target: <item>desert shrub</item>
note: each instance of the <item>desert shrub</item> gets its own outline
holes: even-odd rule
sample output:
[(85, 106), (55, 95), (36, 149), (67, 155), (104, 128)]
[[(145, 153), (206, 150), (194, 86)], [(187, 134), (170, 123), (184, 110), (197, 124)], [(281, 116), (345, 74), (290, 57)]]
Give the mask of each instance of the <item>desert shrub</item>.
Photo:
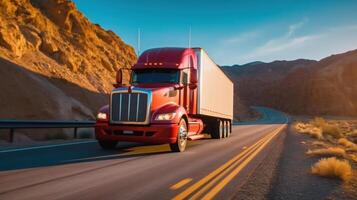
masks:
[(55, 133), (50, 133), (45, 135), (45, 139), (48, 140), (54, 140), (58, 139), (65, 140), (69, 139), (69, 136), (62, 132), (57, 132)]
[(321, 117), (315, 117), (314, 119), (310, 121), (310, 124), (314, 125), (316, 127), (321, 127), (321, 128), (327, 124), (326, 120)]
[(338, 144), (339, 144), (348, 148), (354, 151), (357, 151), (357, 145), (354, 143), (345, 138), (341, 138), (338, 140)]
[(306, 153), (306, 154), (312, 156), (330, 156), (345, 157), (346, 155), (346, 153), (344, 149), (337, 147), (331, 147), (327, 148), (320, 149), (308, 150)]
[(325, 140), (325, 141), (329, 142), (331, 144), (337, 144), (337, 139), (329, 135), (326, 136), (326, 134), (324, 138)]
[(341, 130), (337, 124), (330, 124), (324, 119), (320, 117), (315, 117), (314, 119), (310, 121), (310, 124), (321, 129), (323, 135), (329, 135), (337, 139), (343, 137), (342, 132)]
[(311, 167), (311, 172), (314, 174), (320, 175), (321, 176), (340, 179), (344, 181), (348, 181), (351, 177), (352, 173), (352, 169), (351, 166), (347, 160), (339, 160), (334, 157), (330, 157), (332, 158), (323, 158), (321, 159)]
[(324, 148), (327, 148), (328, 146), (329, 145), (324, 142), (320, 141), (314, 141), (313, 140), (312, 145)]
[(351, 132), (347, 134), (347, 136), (352, 137), (357, 137), (357, 129), (356, 129)]
[(310, 135), (312, 137), (318, 139), (323, 139), (322, 131), (321, 128), (315, 127), (309, 124), (306, 124), (301, 122), (297, 122), (294, 124), (294, 128), (295, 128), (297, 132)]
[(357, 162), (357, 155), (353, 154), (350, 155), (351, 160), (354, 160), (352, 161)]
[(311, 137), (321, 140), (324, 138), (322, 132), (321, 128), (313, 127), (315, 128), (310, 129), (308, 133), (310, 136), (311, 134)]
[(342, 137), (343, 136), (342, 133), (341, 129), (336, 125), (326, 124), (322, 127), (322, 131), (323, 135), (329, 135), (337, 139)]
[(301, 122), (295, 122), (293, 125), (294, 129), (298, 132), (301, 133), (305, 133), (306, 126), (307, 125)]

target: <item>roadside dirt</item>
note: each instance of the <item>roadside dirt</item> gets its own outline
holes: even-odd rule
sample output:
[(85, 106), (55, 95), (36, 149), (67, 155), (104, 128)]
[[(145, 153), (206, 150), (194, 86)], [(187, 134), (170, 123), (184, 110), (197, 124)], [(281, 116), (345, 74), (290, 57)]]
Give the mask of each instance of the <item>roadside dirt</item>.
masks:
[(304, 153), (312, 147), (310, 145), (313, 139), (307, 136), (297, 133), (290, 127), (285, 140), (282, 154), (277, 167), (275, 170), (275, 175), (270, 193), (265, 197), (268, 199), (291, 199), (308, 200), (312, 199), (316, 200), (321, 199), (357, 199), (357, 186), (356, 175), (349, 182), (345, 182), (335, 179), (321, 177), (311, 174), (310, 170), (312, 165), (321, 158), (308, 156)]
[[(265, 159), (254, 169), (245, 182), (238, 186), (236, 194), (232, 199), (239, 200), (259, 200), (263, 199), (286, 200), (310, 200), (329, 199), (338, 200), (342, 199), (347, 200), (352, 200), (357, 199), (357, 181), (356, 170), (354, 170), (354, 175), (350, 181), (345, 182), (335, 179), (321, 177), (311, 174), (310, 167), (320, 159), (320, 157), (307, 156), (306, 151), (311, 148), (312, 143), (314, 140), (308, 136), (297, 133), (289, 126), (285, 133), (280, 135), (280, 137), (273, 143), (269, 147), (265, 152)], [(356, 169), (356, 163), (351, 162), (353, 168)]]

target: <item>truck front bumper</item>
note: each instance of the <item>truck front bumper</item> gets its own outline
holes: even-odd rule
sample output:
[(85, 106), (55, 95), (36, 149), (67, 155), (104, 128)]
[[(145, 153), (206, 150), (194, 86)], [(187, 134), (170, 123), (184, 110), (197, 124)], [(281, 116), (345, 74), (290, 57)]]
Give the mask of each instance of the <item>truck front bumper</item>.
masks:
[(116, 140), (121, 141), (140, 142), (156, 144), (175, 143), (177, 139), (178, 130), (179, 128), (178, 124), (153, 124), (148, 126), (118, 125), (113, 125), (106, 122), (97, 122), (95, 128), (96, 140)]

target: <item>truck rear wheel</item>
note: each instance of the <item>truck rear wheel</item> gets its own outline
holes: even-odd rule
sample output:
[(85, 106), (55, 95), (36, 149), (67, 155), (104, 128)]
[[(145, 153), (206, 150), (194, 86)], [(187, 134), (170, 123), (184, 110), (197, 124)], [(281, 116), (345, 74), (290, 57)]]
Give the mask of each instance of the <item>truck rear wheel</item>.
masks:
[(185, 150), (187, 143), (187, 125), (185, 120), (183, 119), (181, 119), (179, 125), (179, 131), (178, 131), (176, 143), (170, 144), (170, 147), (171, 151), (176, 152), (183, 152)]
[(224, 138), (228, 138), (229, 136), (228, 123), (229, 122), (225, 120), (224, 122), (223, 120), (224, 126), (223, 125), (224, 130)]
[(226, 133), (227, 137), (230, 137), (231, 133), (231, 126), (230, 121), (226, 121)]
[(227, 121), (228, 128), (227, 126), (228, 135), (230, 136), (232, 132), (232, 126), (231, 121)]
[(226, 132), (226, 122), (223, 120), (221, 120), (222, 126), (221, 127), (222, 131), (221, 129), (222, 135), (221, 139), (222, 138), (226, 138), (227, 137)]
[(213, 124), (213, 129), (211, 134), (212, 138), (217, 139), (222, 139), (224, 136), (224, 124), (222, 120), (217, 120), (215, 124)]
[(106, 140), (98, 140), (99, 145), (104, 149), (109, 150), (115, 149), (115, 148), (118, 143), (118, 141)]

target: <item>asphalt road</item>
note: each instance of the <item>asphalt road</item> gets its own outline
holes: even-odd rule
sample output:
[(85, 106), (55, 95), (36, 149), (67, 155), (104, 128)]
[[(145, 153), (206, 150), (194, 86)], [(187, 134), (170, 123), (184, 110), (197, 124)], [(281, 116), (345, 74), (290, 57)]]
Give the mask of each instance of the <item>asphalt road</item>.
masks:
[(121, 143), (116, 151), (102, 151), (95, 141), (85, 141), (78, 143), (72, 143), (15, 149), (0, 149), (0, 199), (103, 199), (229, 199), (235, 195), (237, 187), (263, 158), (265, 148), (273, 143), (272, 142), (285, 126), (287, 119), (283, 113), (265, 108), (256, 108), (263, 113), (263, 118), (257, 121), (235, 125), (231, 137), (220, 140), (207, 139), (189, 142), (189, 146), (184, 153), (170, 153), (168, 145), (146, 145), (131, 143)]

